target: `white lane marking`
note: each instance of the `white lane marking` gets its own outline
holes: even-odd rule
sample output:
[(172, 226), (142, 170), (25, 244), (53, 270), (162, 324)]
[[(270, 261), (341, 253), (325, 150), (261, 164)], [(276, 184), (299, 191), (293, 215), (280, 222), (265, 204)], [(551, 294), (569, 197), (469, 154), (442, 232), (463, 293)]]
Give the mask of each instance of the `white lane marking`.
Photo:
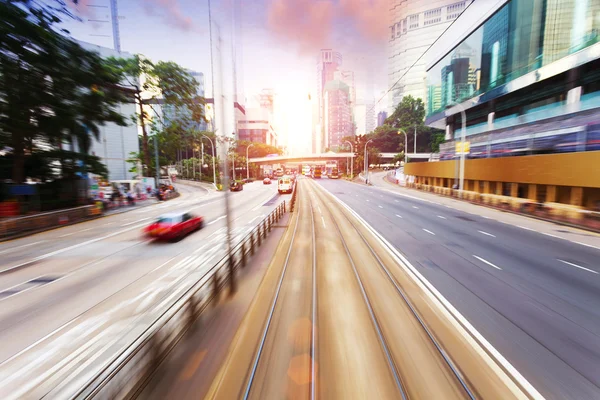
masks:
[[(482, 335), (411, 263), (407, 258), (403, 255), (388, 241), (377, 231), (363, 219), (360, 215), (341, 200), (329, 193), (332, 198), (341, 205), (363, 225), (367, 230), (371, 232), (386, 249), (395, 258), (398, 263), (429, 298), (436, 303), (441, 312), (449, 314), (449, 319), (452, 323), (463, 335), (470, 343), (475, 342), (478, 346), (472, 345), (476, 350), (480, 346), (487, 350), (486, 359), (488, 354), (492, 360), (499, 364), (504, 368), (508, 375), (516, 380), (532, 399), (543, 400), (544, 398), (530, 382)], [(454, 319), (450, 318), (451, 315)]]
[(325, 221), (324, 222), (324, 218), (325, 217), (321, 216), (323, 227), (326, 228)]
[(88, 229), (84, 229), (77, 232), (78, 233), (89, 231), (95, 228), (86, 228)]
[(370, 200), (368, 199), (365, 201), (370, 202)]
[(536, 232), (534, 229), (523, 226), (519, 226), (521, 225), (517, 226), (522, 229), (531, 231)]
[(574, 243), (588, 247), (594, 248), (597, 249), (599, 249), (600, 251), (600, 247), (599, 247), (592, 245), (581, 242), (575, 241), (571, 241)]
[(481, 215), (483, 216), (480, 217), (487, 219), (493, 219), (490, 217)]
[(544, 235), (555, 238), (563, 239), (562, 238), (556, 235), (544, 232), (539, 232), (542, 233)]
[(111, 234), (96, 238), (64, 248), (36, 257), (28, 261), (0, 270), (0, 273), (4, 273), (31, 263), (33, 262), (42, 260), (50, 257), (79, 247), (98, 242), (99, 241), (116, 236), (129, 231), (142, 227), (145, 224), (135, 225), (135, 226), (112, 233)]
[(151, 218), (152, 217), (146, 217), (148, 218), (143, 218), (132, 222), (121, 225), (121, 227), (127, 226), (144, 221), (145, 221)]
[(440, 215), (436, 216), (441, 219), (448, 219), (445, 217)]
[(116, 222), (108, 222), (110, 223), (106, 223), (101, 226), (108, 226), (113, 224)]
[(46, 240), (41, 240), (43, 241), (39, 241), (27, 244), (21, 245), (22, 246), (13, 247), (0, 251), (0, 254), (3, 254), (7, 252), (16, 250), (22, 248), (32, 246), (43, 242)]
[(499, 270), (501, 270), (503, 269), (486, 260), (476, 255), (473, 255), (473, 257), (474, 257), (480, 261), (490, 266)]
[(320, 206), (321, 205), (317, 205), (318, 210), (320, 214), (323, 214), (321, 209)]
[(403, 217), (398, 214), (396, 214), (396, 218), (397, 217), (402, 219)]
[(556, 259), (559, 261), (568, 265), (590, 272), (595, 274), (599, 274), (599, 272), (586, 268), (570, 262), (559, 259)]
[(423, 227), (423, 231), (424, 231), (430, 234), (436, 236), (434, 235), (436, 234), (431, 231), (424, 228)]
[(412, 206), (412, 208), (417, 209), (418, 209), (420, 208), (416, 206)]
[(358, 195), (355, 195), (355, 197), (358, 197)]
[(377, 206), (382, 209), (384, 208), (380, 205)]
[(211, 225), (222, 219), (226, 218), (226, 216), (224, 215), (222, 216), (221, 216), (208, 223), (207, 225)]
[(71, 232), (73, 233), (64, 234), (59, 236), (59, 238), (67, 237), (72, 235), (76, 233), (77, 232)]
[(393, 201), (398, 202), (400, 201), (396, 199), (396, 200)]
[(445, 205), (446, 208), (453, 209), (454, 207), (447, 205)]
[(478, 232), (484, 235), (491, 236), (489, 237), (493, 237), (495, 238), (496, 236), (492, 234), (488, 233), (484, 231), (478, 230)]

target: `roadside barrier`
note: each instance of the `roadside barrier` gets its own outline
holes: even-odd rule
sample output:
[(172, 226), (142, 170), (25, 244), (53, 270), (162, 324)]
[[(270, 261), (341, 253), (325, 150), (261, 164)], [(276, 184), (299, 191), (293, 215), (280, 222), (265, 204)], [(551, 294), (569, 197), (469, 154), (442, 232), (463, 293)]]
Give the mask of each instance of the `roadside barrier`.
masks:
[(100, 211), (97, 205), (88, 205), (74, 208), (43, 213), (34, 215), (0, 220), (0, 238), (6, 238), (56, 227), (80, 221), (98, 215)]
[(266, 236), (271, 227), (283, 217), (286, 209), (285, 201), (264, 219), (233, 248), (230, 254), (226, 255), (183, 294), (163, 310), (159, 314), (133, 343), (116, 355), (92, 378), (85, 383), (81, 389), (69, 398), (84, 399), (131, 399), (138, 396), (160, 363), (169, 353), (212, 301), (218, 299), (224, 288), (228, 286), (230, 294), (236, 291), (236, 271), (246, 266), (248, 257), (253, 254)]

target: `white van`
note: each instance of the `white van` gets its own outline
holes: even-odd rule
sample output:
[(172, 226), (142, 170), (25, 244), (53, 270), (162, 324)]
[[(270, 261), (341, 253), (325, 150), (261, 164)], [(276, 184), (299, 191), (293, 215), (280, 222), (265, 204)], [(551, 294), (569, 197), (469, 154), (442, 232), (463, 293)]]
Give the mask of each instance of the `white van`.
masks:
[(291, 178), (288, 176), (285, 176), (278, 178), (278, 191), (280, 194), (285, 193), (292, 193), (292, 189), (293, 187)]

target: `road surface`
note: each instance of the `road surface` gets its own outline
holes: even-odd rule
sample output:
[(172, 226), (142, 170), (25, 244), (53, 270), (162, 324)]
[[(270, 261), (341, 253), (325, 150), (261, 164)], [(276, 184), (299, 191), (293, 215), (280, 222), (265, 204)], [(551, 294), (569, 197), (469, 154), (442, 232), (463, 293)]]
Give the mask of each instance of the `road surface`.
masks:
[(501, 353), (548, 399), (584, 399), (600, 398), (600, 266), (600, 235), (478, 206), (443, 197), (395, 187), (382, 181), (383, 174), (374, 174), (372, 181), (378, 188), (343, 181), (323, 179), (318, 183), (352, 208), (405, 256), (473, 325)]
[[(373, 235), (312, 180), (302, 177), (298, 182), (298, 208), (248, 311), (240, 325), (219, 371), (207, 389), (204, 374), (196, 373), (205, 359), (219, 362), (210, 356), (212, 348), (185, 348), (190, 359), (171, 367), (183, 369), (172, 374), (181, 378), (174, 382), (157, 374), (150, 387), (163, 398), (252, 399), (301, 399), (312, 398), (335, 399), (364, 398), (384, 399), (423, 398), (463, 399), (471, 396), (485, 398), (525, 398), (522, 391), (486, 356), (479, 352), (454, 326), (408, 276), (393, 257)], [(204, 324), (202, 328), (209, 331), (212, 326)]]
[[(24, 238), (0, 244), (0, 398), (36, 398), (74, 377), (82, 376), (73, 386), (79, 384), (105, 359), (127, 343), (146, 323), (153, 310), (168, 304), (176, 294), (187, 287), (205, 270), (223, 256), (225, 249), (225, 221), (222, 194), (200, 188), (178, 185), (182, 196), (176, 199), (124, 213), (45, 232)], [(240, 237), (253, 227), (280, 202), (290, 196), (278, 196), (275, 185), (269, 186), (257, 182), (245, 185), (245, 190), (230, 194), (234, 235)], [(205, 217), (205, 228), (176, 243), (160, 243), (147, 240), (141, 233), (142, 228), (163, 213), (188, 210)]]

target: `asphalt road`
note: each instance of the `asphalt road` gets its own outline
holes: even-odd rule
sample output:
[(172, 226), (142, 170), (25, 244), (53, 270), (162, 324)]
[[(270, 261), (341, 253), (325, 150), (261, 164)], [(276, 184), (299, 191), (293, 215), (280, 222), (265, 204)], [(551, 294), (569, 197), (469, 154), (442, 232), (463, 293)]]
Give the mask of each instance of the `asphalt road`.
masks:
[[(170, 201), (91, 221), (62, 228), (0, 244), (0, 277), (0, 398), (37, 397), (65, 382), (80, 376), (84, 379), (95, 367), (125, 344), (144, 326), (152, 311), (164, 306), (178, 293), (187, 287), (206, 269), (223, 256), (225, 249), (225, 220), (222, 194), (196, 187), (177, 185), (182, 197)], [(280, 202), (290, 196), (278, 196), (275, 186), (252, 183), (245, 186), (245, 190), (230, 194), (234, 237), (240, 237), (251, 229)], [(190, 211), (205, 217), (205, 228), (176, 243), (151, 242), (143, 236), (141, 230), (159, 215), (176, 211)]]
[(391, 186), (382, 181), (382, 173), (371, 178), (379, 188), (338, 180), (321, 179), (318, 183), (352, 208), (405, 256), (538, 391), (548, 399), (600, 399), (600, 237), (594, 234), (481, 207)]
[[(515, 398), (522, 394), (483, 356), (449, 322), (403, 271), (393, 257), (364, 227), (311, 180), (302, 178), (298, 182), (298, 208), (248, 311), (231, 342), (230, 352), (221, 360), (222, 366), (208, 390), (203, 375), (195, 373), (208, 349), (186, 345), (187, 360), (169, 366), (182, 369), (168, 373), (181, 378), (175, 383), (156, 375), (152, 390), (165, 398), (211, 398), (294, 399), (319, 398), (329, 399), (372, 398), (376, 399), (419, 398), (467, 399), (470, 390), (483, 398)], [(442, 341), (433, 343), (399, 292), (405, 293), (420, 316)], [(448, 355), (469, 379), (465, 389), (458, 373), (451, 369), (444, 355)], [(206, 335), (211, 335), (211, 326), (205, 324)], [(163, 385), (172, 385), (171, 391)], [(439, 352), (436, 343), (444, 350)]]

